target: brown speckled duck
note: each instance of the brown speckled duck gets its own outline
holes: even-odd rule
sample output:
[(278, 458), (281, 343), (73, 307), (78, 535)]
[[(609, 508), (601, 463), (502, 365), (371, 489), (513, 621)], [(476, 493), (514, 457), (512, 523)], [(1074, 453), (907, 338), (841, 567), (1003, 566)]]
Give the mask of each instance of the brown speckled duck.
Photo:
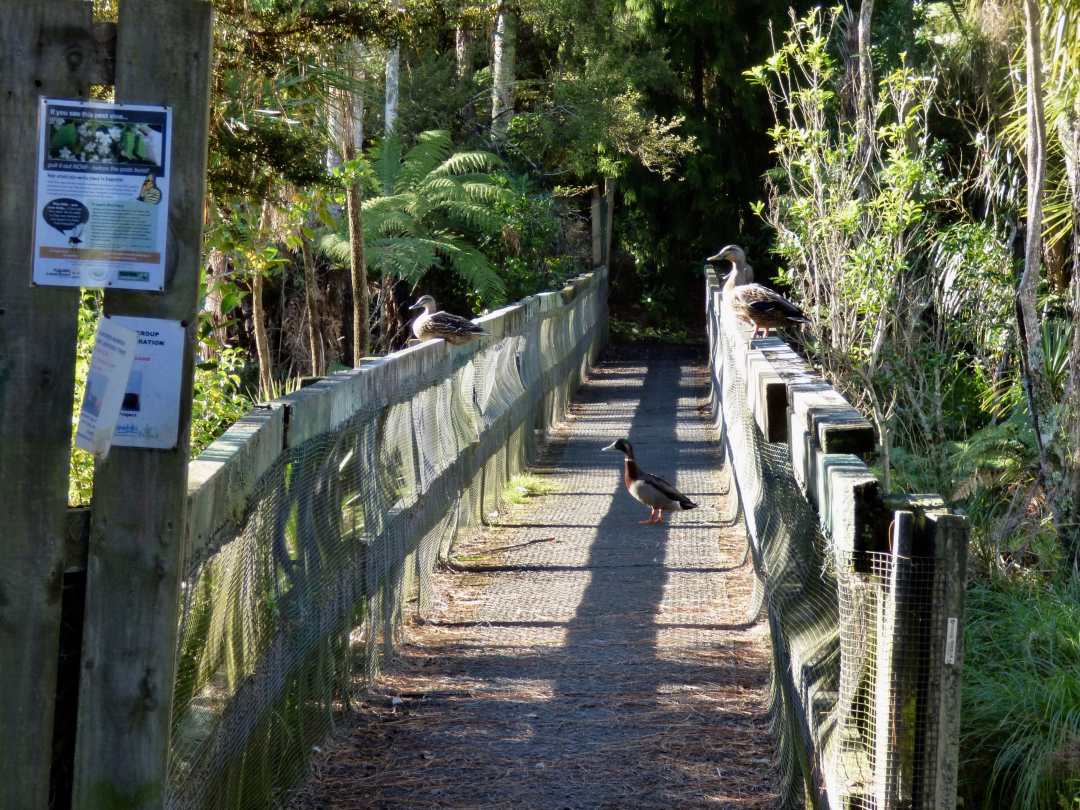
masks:
[(744, 251), (738, 245), (728, 245), (708, 260), (712, 263), (728, 260), (733, 264), (724, 286), (724, 299), (740, 319), (753, 324), (755, 338), (760, 331), (766, 336), (770, 328), (809, 323), (808, 319), (798, 307), (777, 292), (760, 284), (752, 283), (752, 269), (747, 265)]
[(434, 338), (441, 338), (454, 345), (461, 345), (488, 334), (484, 329), (464, 317), (438, 310), (435, 299), (430, 295), (423, 295), (411, 306), (410, 310), (422, 309), (424, 311), (412, 322), (412, 330), (415, 337), (422, 341)]
[(681, 493), (667, 481), (657, 476), (643, 472), (636, 463), (632, 446), (624, 439), (619, 439), (601, 450), (606, 451), (618, 451), (624, 453), (624, 483), (631, 496), (651, 509), (650, 518), (639, 522), (643, 524), (652, 524), (663, 523), (663, 511), (682, 511), (697, 508), (697, 504)]

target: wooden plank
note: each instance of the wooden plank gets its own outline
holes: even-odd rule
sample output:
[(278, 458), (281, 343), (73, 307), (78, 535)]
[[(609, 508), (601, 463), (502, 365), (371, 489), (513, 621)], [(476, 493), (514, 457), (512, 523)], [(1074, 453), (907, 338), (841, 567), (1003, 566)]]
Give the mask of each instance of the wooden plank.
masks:
[(191, 559), (202, 559), (216, 551), (220, 544), (246, 517), (251, 496), (263, 475), (277, 463), (285, 446), (285, 424), (286, 408), (281, 402), (261, 405), (238, 421), (208, 447), (188, 467), (187, 521), (188, 554)]
[(39, 96), (86, 97), (89, 82), (83, 67), (94, 62), (90, 4), (52, 0), (1, 0), (0, 5), (0, 95), (4, 100), (0, 124), (0, 319), (0, 471), (4, 484), (5, 560), (0, 573), (0, 807), (33, 810), (46, 807), (48, 800), (64, 554), (78, 297), (76, 288), (30, 287)]
[(207, 148), (212, 13), (209, 3), (186, 0), (120, 0), (116, 68), (117, 101), (170, 105), (173, 109), (172, 175), (166, 256), (166, 291), (160, 295), (114, 291), (105, 294), (108, 313), (174, 319), (186, 323), (178, 446), (170, 451), (115, 447), (96, 473), (88, 572), (86, 614), (73, 797), (73, 808), (160, 808), (164, 801), (175, 664), (178, 596), (185, 536), (194, 331), (196, 325)]
[(819, 376), (813, 375), (792, 384), (790, 392), (791, 409), (799, 427), (813, 435), (817, 444), (824, 452), (839, 453), (870, 454), (876, 449), (876, 434), (869, 422), (840, 395), (835, 389)]

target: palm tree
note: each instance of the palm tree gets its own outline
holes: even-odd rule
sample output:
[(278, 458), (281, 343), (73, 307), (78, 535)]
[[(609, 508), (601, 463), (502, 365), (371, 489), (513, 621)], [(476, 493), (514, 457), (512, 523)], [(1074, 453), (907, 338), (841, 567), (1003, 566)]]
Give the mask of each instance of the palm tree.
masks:
[[(444, 265), (460, 277), (486, 306), (497, 305), (505, 299), (505, 285), (499, 273), (475, 245), (501, 233), (504, 221), (496, 206), (507, 192), (494, 175), (501, 164), (497, 156), (485, 151), (454, 151), (450, 135), (444, 131), (428, 131), (420, 134), (415, 145), (402, 156), (401, 139), (393, 134), (367, 152), (366, 163), (370, 170), (368, 192), (362, 206), (364, 238), (368, 268), (385, 279), (401, 280), (415, 287), (427, 271)], [(349, 238), (345, 232), (330, 232), (320, 240), (320, 247), (331, 260), (347, 266), (350, 256)]]

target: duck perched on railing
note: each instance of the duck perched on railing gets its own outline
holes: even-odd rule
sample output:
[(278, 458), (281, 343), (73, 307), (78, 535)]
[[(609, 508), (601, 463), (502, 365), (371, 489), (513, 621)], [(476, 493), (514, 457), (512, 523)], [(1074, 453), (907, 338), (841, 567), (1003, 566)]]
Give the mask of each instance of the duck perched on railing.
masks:
[(624, 439), (619, 439), (602, 449), (602, 451), (618, 451), (624, 453), (624, 483), (632, 497), (651, 508), (650, 518), (639, 522), (646, 524), (663, 523), (663, 511), (682, 511), (698, 508), (696, 504), (667, 481), (659, 477), (642, 471), (636, 462), (631, 444)]
[(462, 345), (489, 333), (471, 321), (461, 316), (438, 310), (435, 299), (430, 295), (423, 295), (411, 306), (410, 310), (422, 309), (424, 311), (412, 322), (412, 330), (415, 337), (422, 341), (434, 338), (441, 338), (454, 345)]
[(759, 330), (766, 337), (770, 328), (809, 323), (809, 319), (797, 306), (775, 291), (756, 283), (752, 283), (753, 271), (747, 263), (745, 253), (739, 246), (733, 244), (725, 247), (706, 261), (713, 264), (729, 261), (733, 264), (723, 288), (724, 302), (731, 307), (738, 318), (754, 325), (754, 337), (758, 337)]

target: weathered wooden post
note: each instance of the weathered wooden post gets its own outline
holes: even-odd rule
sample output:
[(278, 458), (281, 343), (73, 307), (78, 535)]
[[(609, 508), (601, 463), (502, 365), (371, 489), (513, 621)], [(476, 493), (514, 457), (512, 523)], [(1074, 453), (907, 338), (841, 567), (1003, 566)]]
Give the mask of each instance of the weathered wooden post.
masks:
[(912, 595), (914, 514), (909, 511), (896, 511), (893, 520), (891, 564), (887, 580), (881, 582), (878, 600), (875, 690), (875, 710), (874, 793), (877, 810), (892, 810), (910, 805), (913, 780), (914, 748), (913, 706), (917, 696), (912, 677), (914, 671), (910, 624), (913, 618), (914, 607)]
[(603, 230), (606, 219), (603, 208), (604, 199), (601, 193), (599, 185), (593, 188), (590, 210), (591, 233), (592, 239), (592, 267), (598, 267), (604, 263), (603, 253), (605, 241)]
[(4, 563), (0, 567), (0, 761), (0, 807), (35, 810), (48, 804), (63, 565), (65, 511), (67, 506), (78, 295), (78, 289), (30, 286), (36, 162), (36, 126), (40, 96), (86, 97), (90, 84), (109, 81), (99, 58), (89, 3), (66, 0), (0, 0), (0, 97), (5, 101), (0, 119), (0, 477), (3, 481), (2, 507), (5, 520)]
[(174, 319), (186, 324), (178, 444), (171, 451), (116, 447), (96, 470), (87, 579), (87, 597), (73, 799), (74, 808), (161, 808), (166, 780), (175, 662), (178, 599), (185, 528), (193, 363), (193, 337), (196, 324), (208, 128), (212, 13), (209, 3), (192, 0), (120, 0), (116, 54), (116, 101), (171, 106), (175, 120), (164, 294), (106, 292), (105, 303), (107, 313)]
[(923, 752), (926, 775), (920, 792), (923, 808), (952, 808), (956, 806), (963, 660), (963, 638), (967, 556), (969, 527), (963, 516), (931, 512), (926, 519), (933, 546), (935, 573), (934, 599), (931, 607), (927, 664), (930, 702), (923, 715), (927, 724)]

